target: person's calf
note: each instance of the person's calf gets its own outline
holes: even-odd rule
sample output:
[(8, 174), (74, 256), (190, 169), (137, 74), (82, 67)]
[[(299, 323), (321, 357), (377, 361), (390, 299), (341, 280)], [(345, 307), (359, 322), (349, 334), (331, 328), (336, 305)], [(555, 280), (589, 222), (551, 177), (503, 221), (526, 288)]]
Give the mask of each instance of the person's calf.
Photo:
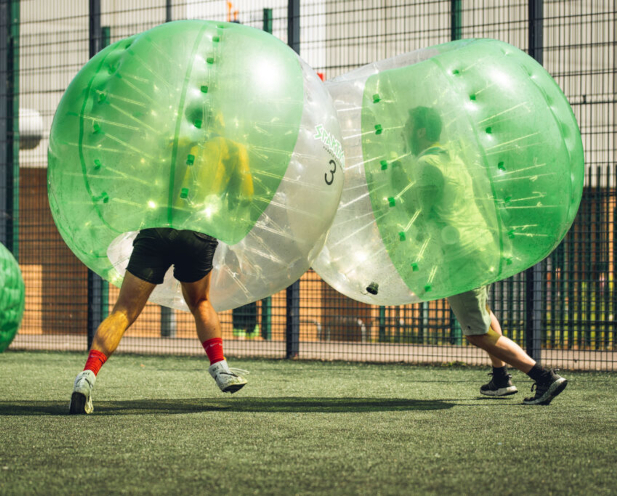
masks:
[(535, 362), (520, 346), (508, 338), (497, 333), (489, 328), (488, 333), (477, 335), (469, 335), (465, 337), (474, 345), (486, 351), (491, 355), (526, 374), (532, 368)]
[(490, 336), (488, 332), (484, 334), (472, 335), (466, 335), (465, 337), (469, 342), (475, 346), (487, 351), (493, 347), (501, 335), (494, 333), (494, 336)]

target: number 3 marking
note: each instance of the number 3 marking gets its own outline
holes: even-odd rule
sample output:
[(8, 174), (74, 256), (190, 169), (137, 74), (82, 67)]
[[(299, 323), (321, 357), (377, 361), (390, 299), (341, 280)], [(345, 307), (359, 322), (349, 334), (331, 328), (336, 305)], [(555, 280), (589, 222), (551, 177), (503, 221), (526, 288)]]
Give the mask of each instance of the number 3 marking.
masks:
[(334, 167), (329, 171), (331, 174), (331, 176), (329, 180), (326, 172), (324, 176), (326, 184), (331, 185), (333, 182), (334, 178), (334, 174), (336, 171), (336, 163), (334, 160), (330, 160), (328, 163)]

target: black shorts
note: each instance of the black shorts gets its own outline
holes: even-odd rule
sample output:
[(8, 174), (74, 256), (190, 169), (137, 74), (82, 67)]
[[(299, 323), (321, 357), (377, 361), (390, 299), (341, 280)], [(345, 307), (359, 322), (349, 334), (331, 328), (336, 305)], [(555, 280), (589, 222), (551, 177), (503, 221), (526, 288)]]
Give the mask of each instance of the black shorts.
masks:
[(174, 277), (181, 282), (195, 282), (206, 276), (212, 269), (212, 261), (218, 242), (215, 238), (204, 234), (188, 230), (177, 230), (169, 228), (151, 228), (140, 231), (133, 243), (133, 250), (126, 270), (138, 278), (153, 284), (161, 284), (170, 266), (174, 264)]

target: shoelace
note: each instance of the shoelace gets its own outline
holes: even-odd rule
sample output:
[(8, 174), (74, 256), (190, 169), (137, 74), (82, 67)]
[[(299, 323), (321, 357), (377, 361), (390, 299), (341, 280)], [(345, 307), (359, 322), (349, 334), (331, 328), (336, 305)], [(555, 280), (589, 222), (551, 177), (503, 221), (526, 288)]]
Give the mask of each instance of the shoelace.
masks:
[(249, 371), (242, 369), (237, 368), (233, 368), (229, 367), (229, 372), (225, 371), (221, 371), (217, 374), (220, 375), (229, 375), (234, 377), (238, 377), (242, 374), (247, 375), (249, 374)]
[(503, 379), (506, 383), (512, 378), (512, 375), (510, 374), (506, 374), (505, 376), (501, 376), (497, 377), (491, 372), (487, 373), (487, 375), (492, 376), (492, 378), (491, 383), (492, 381), (495, 385), (495, 380), (496, 378), (499, 382), (499, 379)]
[(536, 392), (536, 397), (538, 396), (542, 396), (548, 388), (550, 386), (547, 384), (542, 384), (543, 390), (542, 389), (538, 387), (538, 383), (534, 381), (531, 388), (531, 392)]
[[(553, 369), (547, 369), (547, 372), (552, 376), (550, 377), (557, 375), (554, 373), (560, 370), (560, 369), (555, 368)], [(533, 392), (536, 388), (538, 384), (538, 381), (536, 381), (532, 386), (532, 387), (531, 391)], [(542, 385), (544, 386), (545, 384), (543, 381)]]

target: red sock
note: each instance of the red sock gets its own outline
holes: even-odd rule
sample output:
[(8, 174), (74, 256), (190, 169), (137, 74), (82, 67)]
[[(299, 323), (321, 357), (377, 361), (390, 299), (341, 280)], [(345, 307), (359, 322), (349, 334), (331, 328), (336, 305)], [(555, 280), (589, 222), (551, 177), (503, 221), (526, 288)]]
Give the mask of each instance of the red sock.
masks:
[(84, 370), (91, 370), (96, 376), (102, 366), (106, 361), (108, 357), (103, 353), (96, 350), (91, 350), (85, 365)]
[(212, 338), (203, 342), (202, 344), (210, 361), (211, 365), (220, 361), (225, 360), (223, 353), (223, 343), (222, 338)]

